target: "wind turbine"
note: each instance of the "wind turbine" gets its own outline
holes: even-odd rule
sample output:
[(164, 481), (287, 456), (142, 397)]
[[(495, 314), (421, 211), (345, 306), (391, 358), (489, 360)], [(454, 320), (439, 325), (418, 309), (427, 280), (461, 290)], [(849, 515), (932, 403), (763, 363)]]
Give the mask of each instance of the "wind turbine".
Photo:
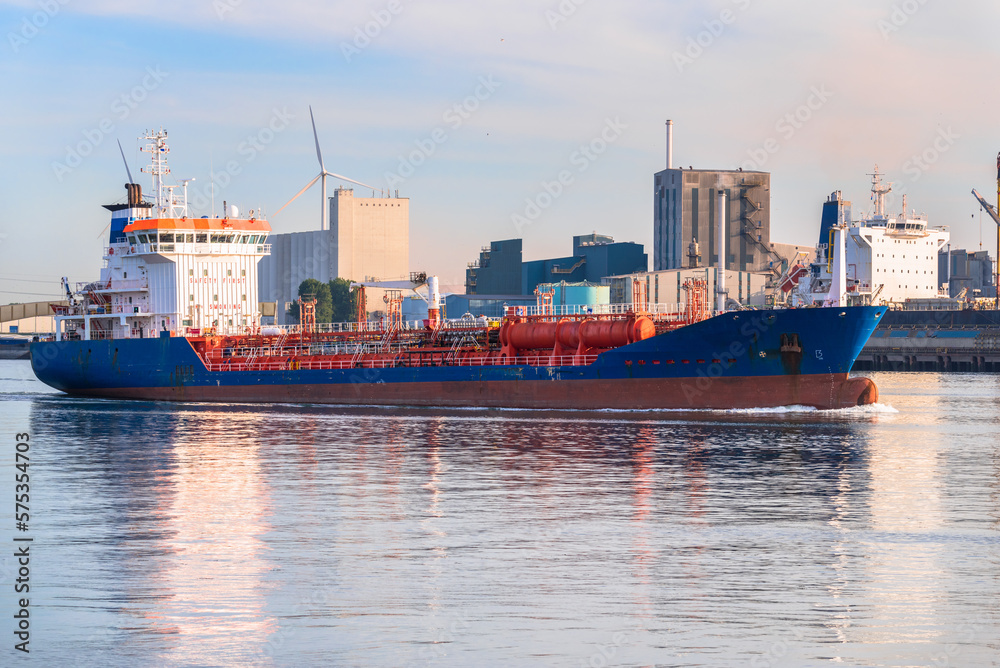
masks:
[(361, 182), (327, 171), (324, 164), (318, 139), (318, 135), (312, 109), (310, 104), (309, 108), (317, 156), (321, 169), (320, 173), (315, 177), (284, 205), (272, 215), (275, 216), (297, 199), (301, 195), (314, 185), (318, 180), (322, 179), (321, 188), (322, 192), (321, 211), (321, 230), (329, 229), (327, 192), (326, 177), (329, 176), (374, 190), (384, 194), (382, 190)]
[(129, 180), (129, 184), (134, 183), (126, 158), (125, 158), (122, 146), (119, 139), (117, 140), (120, 151), (127, 173)]
[[(127, 160), (124, 155), (124, 152), (120, 140), (117, 140), (121, 155), (128, 177), (128, 184), (130, 187), (133, 183), (133, 180)], [(110, 228), (112, 222), (109, 222), (96, 237), (99, 238)], [(131, 196), (129, 196), (129, 202), (131, 205)]]

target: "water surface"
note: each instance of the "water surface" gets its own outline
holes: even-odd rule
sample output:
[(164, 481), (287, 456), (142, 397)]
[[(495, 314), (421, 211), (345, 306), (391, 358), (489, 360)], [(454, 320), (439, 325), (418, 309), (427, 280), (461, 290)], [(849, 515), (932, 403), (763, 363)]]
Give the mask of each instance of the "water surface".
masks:
[[(1, 495), (13, 509), (13, 433), (31, 434), (31, 657), (47, 665), (363, 665), (968, 666), (1000, 663), (1000, 377), (968, 374), (875, 374), (884, 403), (875, 407), (827, 412), (806, 410), (670, 413), (391, 410), (318, 406), (174, 404), (68, 398), (36, 382), (26, 362), (0, 361)], [(2, 663), (13, 659), (13, 572), (10, 558), (0, 559)], [(0, 523), (0, 546), (13, 546), (14, 524), (10, 511)]]

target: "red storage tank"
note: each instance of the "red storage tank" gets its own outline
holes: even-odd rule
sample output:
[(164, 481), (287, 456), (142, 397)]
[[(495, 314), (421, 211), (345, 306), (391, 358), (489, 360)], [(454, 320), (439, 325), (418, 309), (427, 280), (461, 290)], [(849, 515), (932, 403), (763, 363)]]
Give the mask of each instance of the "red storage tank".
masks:
[(518, 350), (547, 350), (554, 349), (557, 341), (562, 349), (607, 349), (614, 348), (655, 336), (655, 325), (648, 317), (643, 316), (617, 320), (603, 319), (567, 320), (540, 322), (523, 322), (506, 324), (501, 333), (501, 344)]

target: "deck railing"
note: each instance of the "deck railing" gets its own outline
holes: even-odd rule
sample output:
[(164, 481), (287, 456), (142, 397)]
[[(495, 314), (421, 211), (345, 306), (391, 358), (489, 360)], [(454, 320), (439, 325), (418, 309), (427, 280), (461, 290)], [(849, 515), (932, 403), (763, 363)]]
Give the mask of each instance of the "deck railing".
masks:
[(411, 357), (403, 356), (394, 358), (362, 359), (355, 362), (351, 360), (318, 360), (291, 358), (276, 360), (258, 358), (249, 363), (237, 361), (217, 362), (219, 358), (211, 357), (205, 363), (208, 370), (213, 372), (234, 371), (330, 370), (341, 370), (355, 368), (374, 369), (459, 366), (464, 367), (509, 366), (582, 366), (591, 364), (597, 359), (597, 355), (585, 355), (579, 356), (569, 355), (559, 356), (541, 355), (501, 359), (497, 357), (460, 357), (456, 359), (447, 359), (448, 352), (424, 353), (425, 357)]
[(252, 254), (270, 255), (271, 244), (210, 243), (153, 243), (104, 247), (104, 256), (119, 254), (126, 255), (156, 253), (181, 253), (241, 255)]

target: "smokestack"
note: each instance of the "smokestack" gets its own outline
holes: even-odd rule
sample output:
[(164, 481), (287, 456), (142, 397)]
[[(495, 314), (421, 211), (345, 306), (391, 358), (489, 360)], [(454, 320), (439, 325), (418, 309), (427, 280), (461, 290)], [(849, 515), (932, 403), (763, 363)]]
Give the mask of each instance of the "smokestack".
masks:
[(718, 226), (718, 237), (717, 241), (718, 251), (717, 279), (716, 283), (717, 313), (725, 312), (726, 295), (725, 278), (727, 249), (726, 248), (726, 192), (720, 185), (718, 189), (718, 197), (716, 213)]
[(672, 169), (672, 132), (673, 120), (666, 120), (666, 160), (667, 164), (666, 165), (667, 169)]

